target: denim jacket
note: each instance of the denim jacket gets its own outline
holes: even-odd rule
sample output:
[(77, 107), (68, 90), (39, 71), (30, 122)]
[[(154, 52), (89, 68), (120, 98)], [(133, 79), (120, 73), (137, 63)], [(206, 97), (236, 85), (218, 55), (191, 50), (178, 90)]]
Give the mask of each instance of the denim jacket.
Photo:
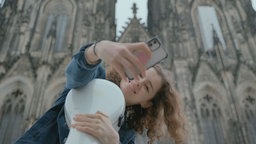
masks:
[[(52, 107), (27, 131), (26, 130), (25, 134), (18, 139), (15, 144), (55, 144), (59, 143), (60, 144), (64, 144), (69, 132), (69, 129), (66, 123), (64, 113), (64, 103), (67, 95), (70, 89), (80, 87), (85, 85), (93, 79), (96, 78), (100, 78), (105, 79), (105, 71), (101, 65), (102, 64), (93, 65), (89, 65), (86, 61), (84, 57), (84, 50), (92, 44), (90, 44), (81, 48), (79, 52), (74, 55), (66, 70), (66, 74), (67, 82), (63, 91), (58, 99), (57, 99)], [(125, 144), (135, 144), (135, 133), (133, 129), (129, 129), (124, 122), (119, 131), (120, 143)]]

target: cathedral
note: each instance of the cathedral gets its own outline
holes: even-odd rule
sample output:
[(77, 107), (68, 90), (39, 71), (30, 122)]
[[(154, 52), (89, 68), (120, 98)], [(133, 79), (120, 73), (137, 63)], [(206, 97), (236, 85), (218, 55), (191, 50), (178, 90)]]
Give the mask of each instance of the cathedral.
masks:
[[(116, 37), (116, 21), (115, 14), (116, 0), (4, 0), (0, 5), (0, 129), (0, 143), (5, 144), (13, 143), (21, 135), (50, 108), (61, 92), (65, 84), (65, 69), (73, 54), (77, 52), (81, 46), (87, 43), (105, 39), (120, 42), (131, 42), (146, 41), (157, 35), (170, 56), (161, 64), (170, 70), (176, 86), (182, 97), (187, 122), (188, 136), (188, 144), (256, 144), (256, 11), (254, 11), (250, 0), (148, 0), (147, 5), (148, 9), (147, 24), (143, 24), (137, 14), (138, 9), (135, 4), (130, 8), (134, 15), (128, 21), (120, 36)], [(173, 143), (168, 138), (157, 142), (162, 144)]]

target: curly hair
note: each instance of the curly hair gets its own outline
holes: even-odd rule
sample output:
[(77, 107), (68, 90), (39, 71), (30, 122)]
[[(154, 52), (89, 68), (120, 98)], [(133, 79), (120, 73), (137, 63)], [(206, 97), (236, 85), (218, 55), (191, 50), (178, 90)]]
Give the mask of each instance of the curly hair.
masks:
[[(126, 120), (129, 127), (134, 129), (137, 132), (141, 134), (146, 130), (149, 141), (148, 143), (152, 143), (157, 140), (164, 136), (165, 132), (164, 128), (166, 128), (170, 136), (175, 142), (175, 144), (181, 144), (185, 142), (185, 137), (186, 133), (185, 126), (185, 120), (182, 108), (180, 96), (174, 88), (171, 82), (168, 78), (168, 70), (163, 69), (160, 65), (153, 66), (157, 72), (161, 77), (163, 82), (161, 87), (151, 101), (153, 105), (147, 108), (143, 108), (139, 105), (126, 106), (126, 110), (127, 116)], [(117, 73), (112, 70), (107, 74), (107, 79), (108, 79), (119, 85), (121, 80)]]

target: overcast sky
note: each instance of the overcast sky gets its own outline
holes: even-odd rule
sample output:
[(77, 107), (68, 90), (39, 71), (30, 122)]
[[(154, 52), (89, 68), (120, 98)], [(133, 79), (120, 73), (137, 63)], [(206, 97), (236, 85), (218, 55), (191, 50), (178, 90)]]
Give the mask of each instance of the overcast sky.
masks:
[(137, 3), (136, 4), (138, 8), (137, 13), (137, 18), (142, 18), (141, 23), (145, 23), (146, 25), (147, 17), (147, 0), (117, 0), (116, 7), (116, 13), (117, 31), (117, 36), (120, 36), (120, 32), (118, 31), (123, 31), (123, 29), (122, 27), (127, 25), (126, 22), (129, 22), (128, 18), (133, 18), (133, 14), (132, 9), (133, 3)]

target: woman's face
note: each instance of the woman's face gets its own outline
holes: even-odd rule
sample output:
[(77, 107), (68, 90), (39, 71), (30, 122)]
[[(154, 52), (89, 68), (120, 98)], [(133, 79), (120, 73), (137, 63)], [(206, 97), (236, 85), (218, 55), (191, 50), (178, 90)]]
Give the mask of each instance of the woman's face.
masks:
[(127, 107), (128, 106), (138, 104), (145, 108), (151, 105), (151, 104), (150, 100), (153, 98), (156, 93), (160, 88), (162, 84), (162, 80), (160, 76), (155, 69), (156, 68), (151, 68), (146, 71), (146, 77), (138, 80), (133, 80), (129, 81), (121, 80), (120, 87), (124, 95)]

